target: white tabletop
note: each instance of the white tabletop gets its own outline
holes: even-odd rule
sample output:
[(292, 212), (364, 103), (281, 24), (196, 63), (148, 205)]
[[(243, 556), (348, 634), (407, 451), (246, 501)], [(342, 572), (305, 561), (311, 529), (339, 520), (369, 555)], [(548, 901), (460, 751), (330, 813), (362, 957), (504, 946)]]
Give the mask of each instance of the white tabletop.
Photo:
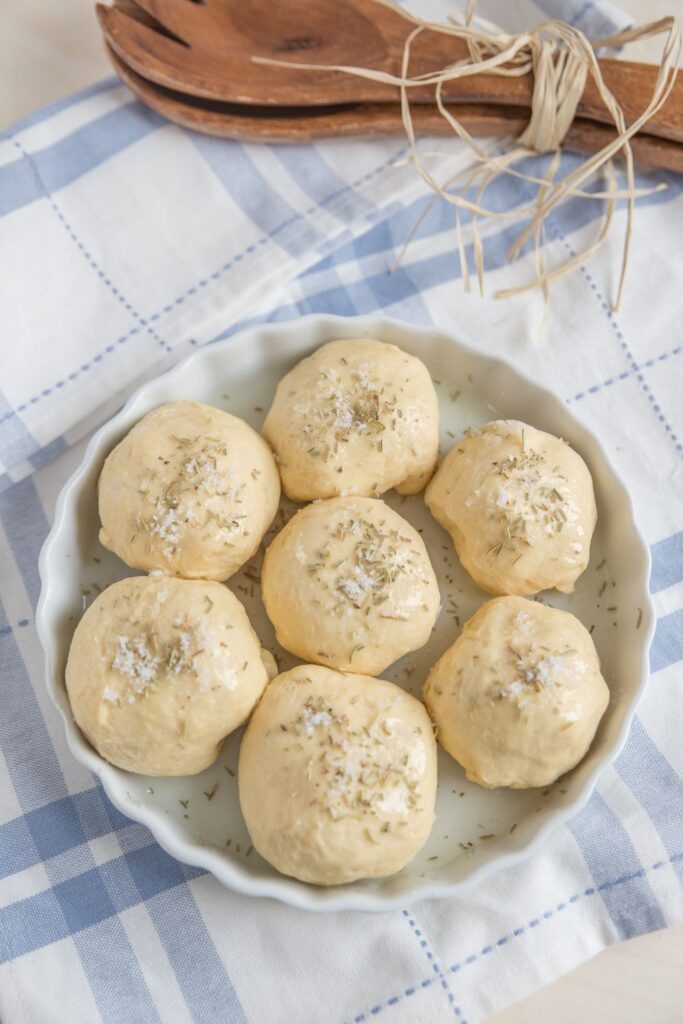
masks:
[[(573, 1024), (578, 1019), (624, 1024), (681, 1024), (683, 1020), (683, 926), (642, 937), (609, 949), (561, 979), (495, 1017), (490, 1024)], [(0, 94), (0, 129), (35, 109), (112, 73), (102, 49), (92, 0), (59, 0), (48, 5), (42, 0), (3, 0), (3, 29), (0, 35), (0, 67), (3, 73)], [(637, 22), (652, 20), (674, 12), (683, 17), (683, 0), (618, 0), (621, 7), (631, 12)], [(657, 43), (648, 42), (630, 47), (630, 59), (657, 59)]]

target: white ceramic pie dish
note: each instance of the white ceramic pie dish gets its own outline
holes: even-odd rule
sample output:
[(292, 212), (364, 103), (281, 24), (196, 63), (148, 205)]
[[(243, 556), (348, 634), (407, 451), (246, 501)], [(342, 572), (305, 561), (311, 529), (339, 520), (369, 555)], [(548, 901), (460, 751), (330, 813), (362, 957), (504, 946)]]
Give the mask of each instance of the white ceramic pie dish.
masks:
[[(586, 801), (600, 773), (624, 745), (636, 704), (646, 684), (654, 615), (648, 592), (650, 553), (635, 524), (631, 501), (600, 443), (554, 394), (532, 382), (506, 361), (484, 355), (443, 333), (380, 317), (345, 318), (317, 315), (282, 324), (257, 326), (192, 354), (169, 372), (139, 388), (117, 415), (92, 437), (81, 464), (60, 493), (53, 526), (40, 555), (41, 593), (37, 611), (38, 632), (46, 655), (48, 692), (64, 719), (68, 744), (75, 757), (100, 778), (107, 795), (122, 813), (146, 825), (170, 855), (213, 873), (227, 887), (248, 895), (273, 897), (295, 906), (315, 910), (389, 910), (424, 897), (461, 895), (485, 876), (532, 854), (550, 830), (577, 812)], [(612, 699), (585, 761), (546, 791), (485, 790), (465, 781), (461, 768), (440, 750), (437, 816), (428, 844), (408, 867), (395, 876), (327, 889), (313, 887), (278, 874), (253, 851), (238, 805), (236, 772), (240, 732), (229, 737), (216, 764), (196, 777), (151, 779), (124, 772), (105, 762), (83, 737), (72, 718), (64, 684), (64, 669), (71, 636), (85, 604), (113, 580), (136, 574), (99, 545), (96, 486), (101, 464), (110, 450), (141, 416), (162, 402), (188, 398), (222, 406), (260, 428), (278, 379), (299, 359), (323, 343), (336, 338), (365, 336), (391, 342), (422, 358), (437, 382), (442, 422), (442, 449), (447, 450), (466, 428), (500, 417), (521, 419), (568, 440), (586, 459), (595, 483), (599, 519), (589, 565), (571, 596), (546, 591), (543, 601), (572, 610), (593, 632)], [(460, 568), (448, 537), (432, 519), (419, 496), (403, 500), (392, 492), (384, 498), (421, 529), (439, 579), (444, 607), (429, 644), (398, 662), (384, 675), (418, 695), (428, 668), (458, 635), (459, 627), (487, 598)], [(272, 631), (261, 605), (253, 565), (228, 582), (244, 604), (264, 644), (276, 650)], [(279, 650), (282, 669), (297, 662)]]

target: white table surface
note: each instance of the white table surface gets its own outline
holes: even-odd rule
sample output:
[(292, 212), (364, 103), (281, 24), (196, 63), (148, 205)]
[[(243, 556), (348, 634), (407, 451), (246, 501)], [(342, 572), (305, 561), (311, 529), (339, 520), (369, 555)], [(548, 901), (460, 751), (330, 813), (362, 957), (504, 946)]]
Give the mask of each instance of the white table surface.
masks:
[[(536, 994), (493, 1018), (489, 1024), (571, 1024), (577, 1021), (606, 1024), (683, 1024), (683, 926), (639, 938), (609, 949)], [(2, 29), (0, 33), (0, 129), (33, 110), (112, 73), (102, 48), (92, 0), (2, 0)], [(683, 0), (617, 0), (639, 23), (675, 13), (683, 19)], [(630, 59), (657, 60), (657, 41), (636, 44), (629, 49)]]

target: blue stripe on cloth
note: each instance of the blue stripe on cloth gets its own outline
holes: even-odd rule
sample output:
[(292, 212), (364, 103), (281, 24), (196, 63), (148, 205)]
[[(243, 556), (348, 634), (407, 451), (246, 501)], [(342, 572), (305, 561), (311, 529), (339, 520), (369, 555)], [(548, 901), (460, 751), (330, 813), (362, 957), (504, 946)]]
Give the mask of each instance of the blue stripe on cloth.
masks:
[[(410, 295), (429, 290), (458, 276), (460, 270), (456, 270), (442, 255), (404, 263), (398, 272), (389, 273), (387, 269), (361, 276), (359, 281), (347, 284), (345, 288), (355, 310), (360, 313), (370, 312), (397, 304), (406, 299), (406, 286)], [(321, 309), (335, 301), (336, 288), (333, 286), (324, 288), (308, 296), (308, 303), (315, 301)], [(500, 245), (501, 255), (505, 243)]]
[(34, 469), (39, 469), (46, 465), (59, 455), (63, 453), (68, 447), (63, 436), (59, 436), (33, 454), (30, 458), (31, 463)]
[[(659, 835), (669, 857), (676, 853), (680, 845), (680, 828), (683, 821), (683, 785), (678, 774), (648, 734), (637, 715), (631, 726), (628, 743), (625, 749), (615, 762), (614, 767), (629, 787), (648, 815)], [(673, 867), (683, 883), (683, 861), (672, 861)]]
[(44, 196), (40, 181), (50, 194), (72, 183), (84, 174), (160, 127), (167, 126), (168, 122), (142, 104), (132, 103), (117, 109), (82, 127), (58, 142), (29, 154), (36, 174), (28, 172), (29, 157), (23, 155), (15, 161), (0, 167), (0, 217)]
[[(330, 267), (336, 267), (395, 252), (400, 249), (421, 215), (428, 210), (413, 240), (432, 238), (438, 234), (450, 233), (453, 237), (452, 253), (456, 252), (452, 208), (447, 204), (433, 201), (430, 196), (415, 200), (407, 206), (398, 208), (362, 234), (342, 245), (332, 254), (310, 267), (302, 277), (307, 278), (323, 273)], [(604, 215), (604, 203), (597, 201), (590, 203), (578, 200), (567, 200), (557, 212), (556, 221), (557, 229), (570, 234), (592, 223)], [(486, 203), (491, 209), (500, 210), (528, 202), (531, 194), (527, 186), (518, 179), (502, 177), (493, 182), (486, 194)], [(507, 264), (509, 247), (519, 233), (519, 225), (509, 225), (504, 229), (487, 237), (485, 241), (485, 264), (488, 269), (498, 269)], [(460, 278), (459, 260), (450, 258), (451, 252), (432, 257), (429, 266), (449, 268), (447, 276), (442, 270), (434, 280), (435, 285)], [(680, 193), (682, 184), (673, 182), (666, 191), (645, 197), (639, 203), (645, 205), (673, 201)], [(544, 167), (543, 158), (530, 158), (519, 166), (531, 173), (540, 174)], [(563, 157), (562, 170), (567, 172), (577, 163), (570, 153)], [(473, 247), (471, 243), (466, 246), (469, 265), (473, 267)], [(409, 246), (401, 266), (411, 268)], [(430, 285), (431, 275), (420, 282), (426, 291)], [(639, 185), (644, 187), (652, 182), (639, 175)], [(389, 277), (389, 260), (385, 272)], [(463, 215), (464, 223), (469, 215)]]
[(32, 456), (39, 450), (39, 445), (15, 412), (1, 389), (0, 392), (0, 449), (4, 463), (8, 466), (14, 466), (19, 462)]
[(13, 136), (26, 129), (48, 120), (65, 109), (75, 106), (89, 98), (107, 91), (111, 91), (122, 86), (120, 80), (114, 76), (109, 77), (75, 93), (71, 94), (32, 113), (15, 123), (8, 129), (2, 132), (0, 138)]
[[(136, 884), (129, 864), (134, 862), (135, 857), (144, 864), (147, 847), (156, 848), (156, 843), (148, 843), (142, 845), (135, 850), (124, 850), (123, 856), (114, 858), (105, 862), (100, 865), (100, 872), (116, 910), (119, 914), (143, 901), (141, 894)], [(186, 881), (186, 875), (183, 873), (181, 878), (177, 870), (170, 872), (161, 870), (159, 881), (160, 886), (172, 887), (181, 884)], [(121, 842), (122, 850), (125, 844)]]
[[(198, 1021), (223, 1021), (239, 1024), (246, 1021), (239, 999), (220, 960), (193, 896), (185, 884), (187, 880), (200, 877), (205, 871), (179, 863), (155, 844), (125, 855), (122, 863), (120, 859), (101, 866), (102, 874), (110, 891), (116, 893), (115, 900), (119, 912), (126, 905), (143, 901), (165, 949), (191, 1016)], [(183, 935), (183, 942), (178, 945), (177, 936)], [(187, 950), (191, 951), (189, 965)]]
[[(159, 894), (147, 900), (146, 906), (168, 957), (193, 1020), (198, 1022), (220, 1021), (225, 1024), (246, 1024), (247, 1019), (224, 965), (220, 959), (188, 885), (179, 888)], [(183, 942), (178, 942), (178, 935), (183, 935)]]
[(661, 617), (657, 621), (655, 634), (650, 653), (650, 667), (652, 672), (657, 672), (683, 659), (683, 609), (679, 609), (669, 614)]
[(215, 175), (243, 213), (275, 242), (291, 255), (298, 256), (309, 252), (324, 241), (322, 234), (305, 220), (305, 216), (291, 207), (283, 197), (272, 188), (241, 145), (197, 134), (192, 137), (195, 146)]
[[(118, 913), (147, 900), (154, 896), (183, 884), (187, 881), (206, 874), (203, 870), (183, 864), (164, 852), (154, 841), (125, 851), (123, 856), (109, 861), (101, 866), (101, 873)], [(122, 849), (125, 845), (123, 838), (125, 833), (120, 833)]]
[[(409, 319), (418, 319), (423, 323), (431, 323), (431, 317), (418, 289), (414, 287), (410, 276), (413, 265), (401, 268), (401, 275), (407, 275), (399, 279), (397, 273), (369, 275), (350, 285), (328, 284), (332, 272), (327, 273), (325, 287), (317, 291), (313, 291), (292, 303), (256, 317), (250, 317), (235, 323), (212, 339), (212, 343), (229, 338), (238, 332), (257, 324), (283, 322), (310, 312), (322, 312), (355, 315), (393, 306), (393, 312)], [(397, 286), (403, 281), (403, 288)]]
[[(619, 819), (596, 791), (582, 812), (568, 823), (567, 827), (581, 852), (620, 939), (624, 939), (665, 927), (665, 921), (656, 898), (628, 836)], [(623, 885), (605, 885), (616, 874), (620, 877), (633, 876)]]
[(80, 792), (72, 797), (76, 809), (83, 823), (88, 840), (113, 832), (118, 832), (132, 824), (131, 819), (122, 814), (107, 797), (99, 781), (94, 788)]
[[(4, 680), (2, 712), (0, 716), (0, 745), (16, 797), (25, 812), (34, 808), (37, 803), (45, 803), (66, 796), (66, 784), (41, 713), (24, 663), (11, 630), (4, 631), (8, 624), (4, 609), (0, 602), (0, 679)], [(18, 854), (20, 858), (31, 854)]]
[[(359, 313), (370, 312), (400, 303), (408, 296), (414, 296), (460, 277), (459, 263), (443, 254), (423, 259), (406, 260), (392, 273), (390, 259), (378, 270), (360, 268), (357, 281), (343, 286), (329, 282), (331, 272), (346, 264), (359, 264), (368, 259), (375, 267), (378, 257), (393, 254), (399, 249), (427, 205), (429, 209), (415, 236), (415, 241), (453, 231), (452, 211), (446, 203), (431, 203), (428, 198), (413, 201), (409, 206), (398, 208), (381, 221), (308, 268), (302, 279), (321, 277), (319, 287), (310, 286), (307, 293), (301, 300), (259, 317), (251, 317), (230, 326), (213, 340), (222, 340), (253, 324), (277, 320), (285, 320), (306, 311), (337, 311)], [(526, 197), (517, 178), (497, 179), (487, 200), (493, 209), (524, 201)], [(495, 269), (506, 264), (508, 248), (518, 229), (511, 227), (487, 239), (487, 268)], [(474, 266), (472, 245), (467, 247), (470, 265)], [(601, 214), (597, 203), (591, 209), (596, 217)]]
[[(323, 313), (344, 316), (354, 316), (358, 311), (358, 303), (352, 300), (346, 287), (338, 281), (324, 292), (305, 295), (287, 308), (293, 310), (292, 315), (300, 316), (312, 313)], [(278, 311), (281, 315), (286, 311)]]
[(99, 868), (96, 866), (76, 876), (54, 885), (52, 890), (61, 908), (70, 934), (74, 935), (79, 931), (105, 920), (115, 914), (114, 905), (102, 878)]
[(69, 930), (54, 890), (48, 889), (36, 895), (18, 901), (0, 909), (0, 963), (10, 962), (17, 958), (44, 946), (61, 940), (69, 935)]
[[(355, 312), (373, 310), (382, 307), (375, 302), (362, 301), (359, 296), (365, 290), (363, 285), (368, 284), (371, 290), (381, 297), (382, 302), (389, 302), (395, 297), (390, 294), (384, 295), (385, 286), (390, 288), (390, 278), (396, 276), (383, 271), (378, 275), (374, 275), (356, 289), (355, 303), (349, 299), (348, 291), (340, 292), (335, 289), (322, 288), (289, 307), (284, 307), (264, 316), (248, 318), (233, 325), (214, 340), (225, 338), (252, 324), (266, 321), (285, 320), (304, 312), (322, 310), (344, 312)], [(327, 257), (314, 266), (309, 273), (319, 273), (321, 267), (325, 265), (329, 268), (343, 258), (347, 261), (353, 258), (353, 253), (344, 254), (343, 250), (334, 257)], [(369, 251), (381, 251), (386, 246), (392, 248), (395, 240), (389, 236), (384, 222), (382, 226), (382, 244), (374, 244), (369, 247)], [(432, 284), (443, 284), (443, 278), (432, 273), (432, 267), (428, 262), (421, 267), (421, 273), (427, 274)], [(373, 238), (373, 243), (377, 243), (379, 237), (374, 228), (361, 239)], [(437, 268), (444, 263), (443, 259), (434, 257), (433, 267)], [(402, 269), (410, 274), (413, 264), (406, 264)], [(12, 482), (5, 473), (6, 486), (11, 486)], [(444, 230), (451, 228), (450, 222), (442, 226)], [(505, 247), (504, 242), (499, 247), (499, 255)], [(396, 294), (395, 301), (399, 301), (400, 297)]]
[[(55, 458), (64, 452), (68, 447), (64, 437), (57, 437), (43, 447), (39, 448), (25, 460), (21, 460), (12, 463), (11, 472), (7, 472), (0, 476), (0, 493), (12, 487), (26, 476), (30, 476), (34, 470), (42, 468), (47, 465)], [(13, 418), (16, 413), (10, 412), (0, 416), (0, 452), (4, 452), (2, 439), (3, 433), (3, 426), (7, 420)]]
[[(606, 16), (592, 0), (587, 0), (574, 10), (567, 10), (566, 0), (533, 0), (539, 7), (551, 17), (566, 21), (580, 29), (590, 38), (596, 39), (613, 34), (618, 30), (613, 20)], [(624, 19), (623, 25), (633, 24), (633, 18)]]
[(24, 870), (40, 862), (40, 858), (36, 849), (31, 832), (24, 817), (20, 816), (9, 821), (0, 826), (0, 877), (5, 877)]
[[(163, 945), (193, 1019), (199, 1021), (225, 1021), (230, 1024), (243, 1024), (246, 1019), (225, 967), (220, 960), (189, 888), (185, 883), (204, 874), (201, 870), (184, 865), (170, 857), (155, 843), (102, 866), (102, 874), (119, 912), (127, 906), (143, 901)], [(191, 949), (191, 971), (188, 962), (187, 949)], [(176, 942), (179, 934), (183, 935), (183, 943)]]
[(32, 478), (25, 478), (0, 495), (0, 519), (32, 606), (35, 610), (40, 590), (40, 582), (38, 570), (38, 555), (43, 542), (48, 532), (48, 524)]
[[(42, 863), (52, 887), (73, 879), (78, 876), (85, 875), (96, 867), (92, 847), (86, 841), (52, 857)], [(108, 841), (101, 845), (100, 853), (105, 849), (110, 851), (108, 855), (112, 857), (118, 855), (119, 851), (115, 837), (107, 837)], [(32, 874), (33, 879), (42, 877), (42, 872), (36, 872)], [(149, 843), (149, 832), (144, 837), (144, 843)], [(39, 890), (42, 886), (39, 883), (35, 888)]]
[(174, 859), (155, 843), (151, 845), (125, 854), (125, 862), (139, 898), (144, 901), (184, 882), (191, 878), (198, 877), (204, 874), (203, 870), (185, 865)]
[[(325, 286), (308, 294), (301, 299), (277, 311), (277, 320), (289, 319), (306, 311), (324, 311), (331, 312), (348, 309), (357, 314), (395, 307), (409, 299), (419, 300), (423, 316), (425, 308), (419, 293), (452, 279), (454, 275), (453, 268), (440, 256), (405, 264), (392, 274), (385, 269), (378, 272), (358, 275), (360, 280), (343, 285), (330, 283), (327, 275)], [(222, 332), (215, 340), (231, 336), (246, 325), (244, 321)], [(259, 321), (276, 319), (272, 313)], [(254, 317), (249, 323), (258, 322)]]
[(104, 1024), (162, 1024), (144, 978), (137, 958), (129, 942), (121, 921), (117, 918), (107, 918), (74, 936), (73, 940)]
[[(205, 872), (180, 863), (165, 853), (155, 842), (147, 846), (95, 867), (39, 893), (0, 909), (0, 962), (6, 962), (69, 936), (73, 936), (101, 1011), (99, 992), (108, 998), (117, 982), (98, 972), (108, 966), (125, 985), (126, 971), (120, 968), (123, 962), (133, 971), (135, 960), (128, 940), (116, 915), (144, 902), (167, 954), (192, 1017), (197, 1021), (224, 1021), (228, 1024), (246, 1024), (246, 1018), (225, 968), (219, 958), (187, 883)], [(148, 1015), (138, 1018), (142, 1022), (158, 1019), (151, 1013), (148, 993), (141, 975), (133, 995)], [(123, 1024), (138, 1017), (117, 1016), (113, 1011), (111, 1016), (102, 1015), (107, 1024)], [(130, 995), (123, 987), (118, 1002), (123, 1009), (130, 1006)], [(191, 950), (191, 971), (188, 957), (187, 950)], [(183, 935), (183, 943), (176, 942), (179, 935)]]
[(76, 801), (70, 797), (64, 797), (27, 813), (24, 820), (32, 837), (40, 860), (46, 860), (74, 847), (86, 842), (86, 834), (76, 808)]
[(310, 200), (329, 209), (337, 218), (346, 223), (369, 216), (375, 211), (376, 207), (339, 176), (314, 145), (295, 145), (293, 146), (275, 146), (269, 151), (283, 166), (291, 177), (306, 193)]
[[(8, 920), (0, 916), (0, 936), (7, 935), (5, 950), (0, 952), (9, 958), (58, 940), (76, 929), (82, 929), (115, 912), (87, 842), (97, 830), (97, 825), (85, 827), (78, 812), (79, 804), (84, 812), (98, 810), (93, 796), (87, 795), (72, 798), (67, 795), (65, 781), (13, 634), (0, 634), (0, 678), (11, 679), (13, 685), (5, 691), (0, 726), (0, 744), (15, 794), (25, 813), (23, 829), (16, 825), (8, 830), (14, 844), (9, 854), (7, 867), (19, 870), (42, 861), (53, 889), (30, 902), (24, 901), (7, 908)], [(84, 870), (65, 880), (62, 866), (53, 858), (75, 847), (82, 850)], [(132, 956), (132, 949), (120, 925), (120, 955)], [(35, 799), (51, 801), (46, 806), (34, 808)], [(0, 627), (7, 621), (0, 604)], [(108, 815), (109, 827), (102, 834), (110, 832), (112, 817)], [(1, 857), (5, 861), (6, 851), (3, 845)], [(36, 495), (34, 505), (40, 507)], [(144, 1005), (143, 992), (139, 1004)], [(102, 823), (101, 815), (95, 822)]]
[[(71, 796), (64, 796), (31, 810), (0, 825), (0, 878), (4, 878), (46, 859), (58, 856), (78, 845), (106, 835), (128, 831), (134, 831), (139, 846), (139, 831), (148, 831), (119, 812), (106, 796), (99, 783), (94, 787)], [(122, 847), (126, 844), (121, 836)]]
[[(4, 954), (9, 958), (50, 943), (115, 912), (89, 846), (84, 847), (85, 863), (93, 867), (67, 880), (62, 880), (60, 864), (51, 869), (49, 860), (69, 848), (81, 847), (94, 830), (92, 824), (85, 830), (80, 816), (72, 813), (79, 803), (68, 796), (64, 778), (13, 634), (3, 630), (8, 621), (0, 603), (0, 678), (13, 680), (4, 693), (3, 712), (0, 716), (0, 745), (15, 794), (25, 814), (25, 832), (15, 828), (12, 837), (15, 841), (14, 864), (26, 866), (43, 859), (52, 888), (40, 901), (27, 903), (27, 913), (22, 912), (20, 903), (7, 908), (9, 920), (0, 919), (0, 940), (6, 934)], [(26, 524), (32, 532), (21, 551), (24, 559), (33, 548), (34, 559), (45, 525), (42, 508), (31, 482), (22, 505)], [(0, 513), (14, 549), (15, 521), (0, 506)], [(132, 957), (132, 951), (121, 925), (120, 954)], [(93, 808), (93, 798), (87, 796), (81, 801), (84, 811)], [(51, 801), (47, 806), (35, 808), (36, 799)], [(25, 566), (19, 561), (26, 583)], [(140, 996), (140, 1004), (144, 1006), (144, 991)], [(31, 586), (32, 575), (26, 585)]]
[(679, 532), (651, 546), (652, 562), (652, 567), (650, 583), (650, 589), (652, 593), (656, 593), (682, 581), (683, 577), (683, 532)]
[[(383, 269), (358, 273), (359, 281), (345, 285), (329, 284), (330, 272), (345, 264), (357, 264), (386, 254), (395, 252), (424, 208), (425, 200), (416, 200), (409, 207), (399, 209), (361, 235), (319, 261), (307, 270), (305, 278), (309, 279), (319, 276), (322, 280), (317, 288), (311, 287), (303, 299), (261, 317), (252, 317), (237, 323), (219, 334), (215, 340), (224, 339), (252, 324), (275, 320), (285, 320), (304, 312), (316, 311), (366, 313), (402, 302), (407, 294), (415, 295), (458, 278), (460, 274), (458, 261), (449, 259), (443, 254), (420, 260), (404, 260), (398, 271), (390, 272), (388, 259)], [(452, 213), (446, 204), (433, 204), (415, 238), (430, 237), (453, 230)], [(517, 229), (512, 227), (486, 239), (486, 261), (488, 269), (496, 269), (505, 265), (510, 242), (516, 237)], [(498, 201), (491, 201), (492, 207), (503, 207), (510, 201), (524, 199), (515, 178), (504, 183), (502, 178), (494, 184), (498, 187)], [(575, 218), (587, 224), (601, 215), (601, 203), (578, 205)], [(472, 245), (466, 249), (472, 265)], [(529, 161), (529, 169), (533, 170), (533, 161)], [(645, 202), (659, 197), (648, 197)], [(504, 191), (505, 201), (500, 200)]]
[(95, 866), (92, 851), (86, 846), (82, 851), (87, 868), (65, 879), (60, 876), (58, 860), (47, 861), (46, 867), (54, 895), (60, 907), (70, 935), (77, 949), (86, 975), (105, 1024), (125, 1024), (129, 1021), (153, 1022), (159, 1019), (135, 954), (121, 922), (116, 916), (116, 908), (99, 867)]
[[(397, 207), (391, 212), (385, 211), (385, 216), (362, 233), (336, 248), (334, 252), (326, 256), (304, 272), (301, 276), (304, 280), (318, 274), (322, 274), (332, 267), (338, 267), (350, 263), (358, 263), (371, 257), (392, 254), (401, 248), (420, 217), (427, 211), (414, 236), (414, 240), (430, 238), (448, 232), (454, 237), (452, 208), (446, 203), (433, 203), (431, 197), (413, 200), (409, 205)], [(459, 268), (453, 260), (455, 278)]]
[[(130, 864), (139, 877), (147, 879), (142, 890), (154, 889), (158, 892), (183, 884), (189, 879), (205, 873), (199, 870), (182, 865), (164, 853), (155, 842), (147, 847), (120, 856), (35, 894), (0, 909), (0, 962), (20, 956), (49, 944), (141, 903), (145, 897), (131, 877)], [(88, 893), (93, 906), (85, 905)]]
[(359, 288), (367, 287), (372, 295), (372, 305), (377, 309), (403, 304), (409, 298), (419, 305), (423, 314), (427, 316), (427, 309), (421, 296), (430, 287), (434, 287), (436, 283), (435, 277), (429, 273), (425, 274), (425, 269), (422, 262), (414, 262), (403, 265), (390, 273), (372, 274), (360, 282)]
[(43, 197), (43, 192), (38, 183), (32, 175), (26, 173), (26, 164), (24, 156), (0, 167), (0, 218)]

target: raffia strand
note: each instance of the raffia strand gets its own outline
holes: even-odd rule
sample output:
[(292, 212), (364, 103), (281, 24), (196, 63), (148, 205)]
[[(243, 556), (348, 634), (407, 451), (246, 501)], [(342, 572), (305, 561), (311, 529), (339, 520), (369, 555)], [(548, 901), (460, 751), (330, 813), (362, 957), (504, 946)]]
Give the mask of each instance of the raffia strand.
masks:
[[(464, 19), (438, 25), (410, 16), (415, 26), (405, 40), (400, 75), (349, 65), (319, 65), (252, 57), (254, 62), (307, 71), (331, 70), (395, 86), (399, 93), (401, 114), (413, 164), (436, 198), (440, 197), (455, 208), (456, 245), (465, 290), (470, 286), (461, 215), (469, 213), (473, 256), (480, 290), (483, 295), (484, 253), (479, 221), (526, 221), (507, 254), (511, 263), (517, 259), (528, 240), (533, 244), (535, 276), (523, 284), (499, 290), (495, 296), (502, 299), (538, 288), (543, 296), (545, 323), (551, 282), (590, 260), (607, 239), (618, 198), (627, 200), (625, 232), (614, 309), (618, 309), (623, 293), (632, 235), (635, 199), (666, 187), (636, 188), (631, 139), (664, 104), (675, 82), (682, 49), (681, 34), (676, 18), (671, 16), (590, 42), (580, 30), (554, 18), (531, 30), (513, 35), (476, 15), (476, 0), (469, 0)], [(480, 144), (457, 118), (457, 105), (446, 105), (443, 89), (452, 81), (486, 72), (505, 77), (534, 74), (530, 122), (515, 142), (508, 143), (506, 151), (493, 154)], [(628, 126), (621, 108), (605, 83), (595, 51), (666, 33), (666, 37), (654, 89), (645, 110)], [(410, 108), (410, 89), (433, 85), (436, 106), (457, 137), (468, 147), (473, 159), (472, 167), (440, 185), (419, 151)], [(605, 212), (596, 239), (557, 267), (547, 269), (542, 249), (546, 221), (562, 202), (571, 197), (589, 201), (605, 201)], [(563, 140), (572, 123), (588, 77), (592, 79), (615, 127), (615, 138), (560, 179), (556, 179)], [(413, 41), (426, 29), (465, 40), (470, 59), (458, 61), (438, 71), (411, 76), (410, 58)], [(504, 173), (536, 187), (535, 197), (502, 211), (485, 206), (485, 194), (492, 181)], [(515, 165), (536, 152), (554, 154), (543, 177), (519, 170)], [(618, 188), (614, 158), (624, 158), (626, 188)], [(603, 173), (607, 187), (587, 190), (584, 186)], [(430, 205), (409, 234), (400, 256), (415, 234)], [(466, 194), (475, 186), (474, 199)]]

